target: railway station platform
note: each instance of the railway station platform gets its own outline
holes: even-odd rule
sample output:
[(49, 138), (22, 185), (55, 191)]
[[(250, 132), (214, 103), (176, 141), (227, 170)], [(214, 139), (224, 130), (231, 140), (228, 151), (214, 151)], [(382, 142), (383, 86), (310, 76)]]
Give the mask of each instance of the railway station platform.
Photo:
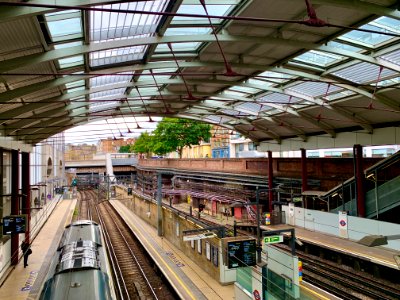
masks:
[(5, 300), (13, 300), (36, 299), (39, 297), (40, 288), (44, 282), (52, 258), (55, 252), (65, 226), (71, 222), (76, 203), (75, 199), (70, 200), (60, 200), (39, 233), (33, 241), (31, 245), (32, 253), (29, 257), (28, 262), (28, 266), (24, 269), (23, 262), (23, 258), (20, 259), (18, 264), (14, 266), (8, 277), (4, 282), (0, 289), (0, 299)]
[(164, 273), (164, 274), (173, 284), (178, 290), (182, 299), (234, 299), (234, 286), (230, 285), (224, 286), (212, 278), (189, 258), (179, 250), (172, 244), (162, 237), (159, 237), (156, 230), (125, 207), (120, 201), (114, 200), (110, 202), (127, 223)]
[[(296, 238), (305, 244), (313, 245), (322, 249), (322, 251), (327, 250), (358, 259), (395, 270), (400, 270), (400, 265), (396, 262), (400, 262), (400, 251), (389, 249), (381, 246), (375, 247), (369, 247), (358, 243), (354, 240), (343, 238), (329, 234), (316, 231), (309, 230), (302, 227), (285, 224), (278, 225), (274, 225), (260, 226), (261, 230), (265, 231), (269, 231), (290, 229), (294, 229), (295, 231)], [(221, 214), (216, 215), (212, 215), (205, 211), (201, 214), (201, 218), (219, 224), (233, 226), (234, 221), (233, 217), (222, 216)], [(180, 203), (173, 206), (188, 213), (189, 213), (189, 205), (186, 203)], [(248, 234), (254, 236), (255, 236), (255, 224), (249, 224), (249, 227), (253, 227), (253, 231)], [(302, 282), (302, 288), (310, 291), (310, 288)], [(197, 216), (197, 211), (193, 213)]]
[[(398, 270), (400, 269), (400, 267), (397, 263), (395, 258), (398, 257), (400, 262), (400, 251), (391, 250), (380, 246), (378, 247), (370, 247), (356, 243), (356, 241), (331, 235), (316, 231), (312, 231), (301, 227), (288, 225), (289, 224), (282, 224), (278, 225), (259, 226), (262, 230), (267, 231), (290, 229), (294, 228), (296, 237), (299, 240), (316, 246), (365, 260), (381, 265)], [(207, 213), (203, 213), (201, 218), (223, 225), (228, 225), (233, 226), (234, 218), (219, 215), (213, 216)], [(173, 206), (188, 213), (189, 211), (189, 205), (186, 203), (180, 203), (177, 205)]]
[(279, 225), (261, 226), (261, 229), (266, 231), (273, 230), (281, 230), (294, 228), (296, 237), (301, 241), (337, 252), (372, 262), (373, 263), (381, 265), (398, 270), (400, 269), (400, 267), (396, 262), (395, 256), (400, 258), (400, 251), (396, 251), (381, 247), (370, 247), (359, 244), (355, 241), (330, 235), (308, 230), (300, 227), (295, 227), (284, 224)]

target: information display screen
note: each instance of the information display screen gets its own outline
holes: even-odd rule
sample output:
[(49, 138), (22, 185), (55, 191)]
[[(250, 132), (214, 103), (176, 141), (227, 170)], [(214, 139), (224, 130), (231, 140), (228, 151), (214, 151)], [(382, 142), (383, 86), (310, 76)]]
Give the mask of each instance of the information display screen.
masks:
[(25, 233), (26, 229), (26, 215), (15, 215), (13, 216), (8, 216), (4, 217), (2, 222), (3, 224), (3, 235), (17, 234), (24, 233)]
[(252, 239), (252, 240), (231, 241), (227, 243), (228, 265), (228, 269), (248, 266), (252, 266), (256, 265), (256, 240)]

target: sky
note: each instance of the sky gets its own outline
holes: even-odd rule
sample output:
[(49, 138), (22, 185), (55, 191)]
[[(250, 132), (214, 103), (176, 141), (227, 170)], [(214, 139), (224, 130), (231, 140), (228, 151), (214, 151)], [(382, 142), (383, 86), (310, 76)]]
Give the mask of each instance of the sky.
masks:
[[(125, 138), (123, 139), (137, 137), (142, 133), (146, 131), (150, 132), (154, 130), (161, 118), (153, 117), (154, 122), (149, 122), (149, 117), (126, 117), (124, 118), (117, 118), (93, 122), (86, 125), (78, 126), (65, 131), (65, 143), (80, 144), (96, 144), (100, 139), (115, 138)], [(130, 129), (131, 133), (128, 133)]]

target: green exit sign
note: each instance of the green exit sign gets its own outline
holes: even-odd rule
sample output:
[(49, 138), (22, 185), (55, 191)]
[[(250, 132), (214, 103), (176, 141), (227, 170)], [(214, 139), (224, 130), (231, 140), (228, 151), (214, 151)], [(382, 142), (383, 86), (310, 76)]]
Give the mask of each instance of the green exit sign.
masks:
[(279, 243), (283, 242), (283, 235), (278, 235), (274, 236), (270, 236), (264, 237), (264, 244), (270, 244)]

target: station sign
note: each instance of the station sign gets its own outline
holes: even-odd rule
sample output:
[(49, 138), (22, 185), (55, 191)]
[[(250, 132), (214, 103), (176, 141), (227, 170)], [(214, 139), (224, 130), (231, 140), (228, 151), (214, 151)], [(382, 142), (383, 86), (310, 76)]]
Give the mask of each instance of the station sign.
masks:
[(215, 233), (211, 232), (206, 232), (201, 234), (191, 235), (183, 236), (183, 241), (201, 240), (202, 239), (213, 238), (217, 236)]
[(265, 245), (266, 244), (272, 244), (279, 243), (283, 242), (283, 235), (276, 235), (272, 236), (268, 236), (264, 237), (263, 241)]

